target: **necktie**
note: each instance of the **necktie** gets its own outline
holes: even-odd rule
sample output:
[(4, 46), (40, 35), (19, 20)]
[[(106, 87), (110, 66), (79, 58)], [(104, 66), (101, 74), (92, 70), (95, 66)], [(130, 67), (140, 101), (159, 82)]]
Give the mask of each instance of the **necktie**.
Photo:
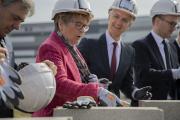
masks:
[(114, 45), (113, 52), (111, 62), (111, 70), (110, 79), (112, 82), (115, 76), (116, 70), (116, 61), (117, 63), (116, 58), (116, 51), (117, 43), (115, 42), (113, 42), (113, 47)]
[(165, 41), (164, 39), (163, 42), (162, 42), (164, 46), (164, 50), (166, 61), (167, 70), (168, 69), (170, 69), (170, 61), (169, 54), (166, 42)]

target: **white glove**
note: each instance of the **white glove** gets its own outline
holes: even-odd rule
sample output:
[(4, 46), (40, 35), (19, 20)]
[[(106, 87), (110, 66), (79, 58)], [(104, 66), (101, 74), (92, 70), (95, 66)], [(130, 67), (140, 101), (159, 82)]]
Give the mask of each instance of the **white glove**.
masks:
[(176, 79), (180, 79), (180, 67), (177, 69), (172, 69), (172, 71), (173, 79), (178, 80)]
[(98, 83), (98, 78), (95, 74), (91, 74), (87, 77), (89, 77), (89, 80), (87, 80), (91, 83)]
[(119, 106), (129, 106), (129, 103), (124, 101), (121, 101), (116, 95), (105, 89), (101, 87), (100, 87), (98, 92), (98, 96), (100, 100), (101, 105), (114, 107)]

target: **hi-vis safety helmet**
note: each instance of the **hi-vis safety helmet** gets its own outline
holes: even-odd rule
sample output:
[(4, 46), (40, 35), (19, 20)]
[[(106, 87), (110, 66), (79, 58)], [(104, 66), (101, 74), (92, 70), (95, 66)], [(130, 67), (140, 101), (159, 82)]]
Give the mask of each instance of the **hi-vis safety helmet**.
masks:
[(179, 6), (180, 8), (178, 1), (174, 0), (160, 0), (156, 2), (153, 6), (150, 13), (152, 17), (156, 16), (157, 15), (171, 15), (180, 16), (180, 10)]
[(129, 14), (134, 18), (136, 18), (137, 14), (137, 4), (135, 0), (114, 0), (113, 4), (112, 5), (109, 10), (114, 9), (122, 10), (123, 11)]
[(90, 3), (86, 0), (57, 0), (53, 9), (52, 14), (52, 20), (55, 18), (56, 14), (64, 12), (75, 12), (85, 14), (89, 14), (91, 17), (92, 19), (93, 17), (92, 11), (90, 7)]

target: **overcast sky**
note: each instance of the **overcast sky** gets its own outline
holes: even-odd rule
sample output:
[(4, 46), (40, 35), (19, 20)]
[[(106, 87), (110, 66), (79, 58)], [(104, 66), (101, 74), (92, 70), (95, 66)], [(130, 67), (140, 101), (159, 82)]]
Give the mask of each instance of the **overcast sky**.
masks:
[[(34, 0), (35, 2), (35, 13), (33, 17), (27, 18), (25, 23), (46, 22), (52, 21), (51, 20), (51, 13), (54, 5), (56, 1), (57, 0)], [(107, 11), (111, 4), (112, 4), (113, 0), (89, 0), (91, 4), (91, 7), (95, 16), (94, 20), (95, 19), (104, 18), (107, 18)], [(138, 9), (138, 15), (149, 15), (150, 7), (151, 9), (152, 5), (158, 0), (135, 0), (137, 1)]]

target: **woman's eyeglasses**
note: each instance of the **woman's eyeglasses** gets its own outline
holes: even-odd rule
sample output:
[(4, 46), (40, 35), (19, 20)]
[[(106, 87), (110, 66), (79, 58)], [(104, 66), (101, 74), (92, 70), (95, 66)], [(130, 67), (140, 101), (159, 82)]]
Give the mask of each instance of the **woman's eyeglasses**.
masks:
[(77, 21), (72, 21), (70, 22), (74, 23), (75, 27), (79, 30), (83, 32), (87, 32), (89, 29), (89, 25), (87, 25)]

